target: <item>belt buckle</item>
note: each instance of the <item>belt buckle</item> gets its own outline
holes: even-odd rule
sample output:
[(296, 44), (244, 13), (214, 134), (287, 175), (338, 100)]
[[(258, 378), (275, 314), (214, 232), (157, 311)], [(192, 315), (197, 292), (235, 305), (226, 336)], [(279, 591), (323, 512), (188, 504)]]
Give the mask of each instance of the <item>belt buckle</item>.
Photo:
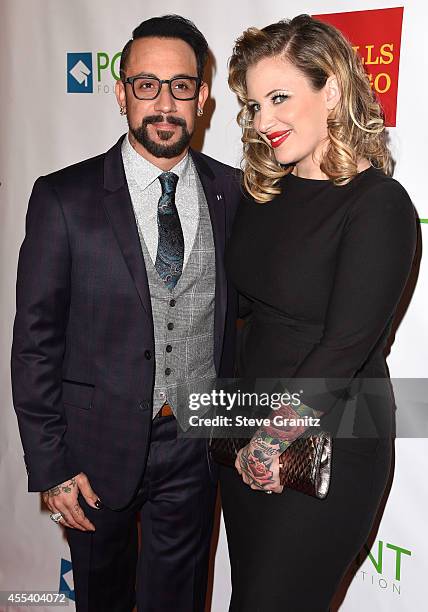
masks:
[(160, 417), (170, 416), (174, 414), (173, 413), (171, 406), (167, 403), (165, 403), (161, 408), (159, 411), (157, 416)]

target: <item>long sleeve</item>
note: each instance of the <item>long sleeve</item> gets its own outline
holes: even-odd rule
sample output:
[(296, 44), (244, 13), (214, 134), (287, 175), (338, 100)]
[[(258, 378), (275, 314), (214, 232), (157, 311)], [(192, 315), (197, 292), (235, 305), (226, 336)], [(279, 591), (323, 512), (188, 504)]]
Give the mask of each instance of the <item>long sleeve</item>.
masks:
[(26, 220), (26, 234), (20, 250), (18, 266), (16, 292), (16, 314), (14, 324), (11, 360), (12, 390), (14, 406), (16, 411), (28, 474), (28, 491), (40, 491), (45, 490), (72, 477), (75, 473), (67, 460), (67, 450), (63, 440), (66, 426), (61, 400), (62, 364), (65, 348), (65, 336), (70, 300), (70, 277), (71, 261), (66, 223), (63, 212), (54, 190), (44, 177), (36, 180), (29, 203)]
[(322, 339), (311, 351), (297, 369), (289, 386), (291, 391), (305, 390), (301, 400), (313, 409), (329, 412), (340, 395), (340, 389), (345, 389), (369, 358), (373, 350), (388, 330), (410, 272), (416, 244), (416, 215), (412, 204), (405, 190), (395, 180), (384, 180), (357, 199), (350, 211), (342, 239), (336, 266), (333, 289), (330, 296)]

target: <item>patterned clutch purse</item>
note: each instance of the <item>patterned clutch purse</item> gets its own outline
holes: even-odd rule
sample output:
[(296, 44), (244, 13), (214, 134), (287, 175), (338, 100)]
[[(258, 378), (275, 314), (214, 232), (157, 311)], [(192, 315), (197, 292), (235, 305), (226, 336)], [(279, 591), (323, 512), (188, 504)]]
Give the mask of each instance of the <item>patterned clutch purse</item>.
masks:
[[(332, 434), (317, 430), (315, 434), (308, 431), (305, 436), (296, 439), (280, 456), (280, 482), (284, 487), (291, 488), (303, 493), (322, 499), (326, 497), (329, 488), (331, 472), (332, 444)], [(210, 451), (214, 460), (225, 465), (233, 467), (238, 451), (250, 442), (248, 438), (210, 438)]]

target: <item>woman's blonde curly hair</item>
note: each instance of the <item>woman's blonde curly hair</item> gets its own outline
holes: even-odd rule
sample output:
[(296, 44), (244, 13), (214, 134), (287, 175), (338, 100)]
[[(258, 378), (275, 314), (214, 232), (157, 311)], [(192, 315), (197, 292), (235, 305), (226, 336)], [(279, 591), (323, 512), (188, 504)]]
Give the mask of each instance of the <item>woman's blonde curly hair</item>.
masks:
[(279, 179), (293, 170), (293, 166), (281, 167), (276, 160), (272, 149), (258, 134), (252, 125), (246, 90), (246, 74), (248, 67), (267, 57), (280, 57), (286, 59), (307, 77), (315, 91), (322, 89), (328, 77), (335, 74), (341, 93), (340, 101), (328, 116), (327, 127), (329, 141), (320, 166), (321, 170), (338, 186), (347, 184), (357, 173), (358, 160), (366, 157), (373, 166), (380, 169), (386, 174), (392, 175), (393, 162), (386, 140), (383, 112), (372, 89), (361, 61), (349, 42), (335, 27), (312, 18), (308, 15), (300, 15), (291, 20), (285, 19), (259, 30), (253, 27), (248, 29), (237, 39), (229, 64), (229, 86), (236, 94), (242, 106), (236, 118), (242, 129), (243, 154), (242, 165), (245, 187), (256, 201), (268, 202), (281, 192), (278, 186)]

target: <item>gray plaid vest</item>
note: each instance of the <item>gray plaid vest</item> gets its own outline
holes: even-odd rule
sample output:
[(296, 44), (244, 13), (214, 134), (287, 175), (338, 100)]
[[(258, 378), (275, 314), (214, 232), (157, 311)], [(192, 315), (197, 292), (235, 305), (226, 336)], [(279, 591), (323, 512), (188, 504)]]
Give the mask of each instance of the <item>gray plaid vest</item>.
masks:
[(153, 402), (153, 417), (159, 410), (165, 401), (169, 403), (181, 425), (185, 430), (188, 414), (188, 399), (190, 393), (202, 393), (212, 389), (216, 374), (214, 363), (214, 317), (215, 295), (215, 252), (210, 215), (202, 185), (195, 171), (199, 222), (193, 246), (181, 277), (172, 291), (165, 287), (155, 268), (142, 235), (139, 231), (141, 245), (145, 261), (151, 298), (154, 328), (156, 369)]

